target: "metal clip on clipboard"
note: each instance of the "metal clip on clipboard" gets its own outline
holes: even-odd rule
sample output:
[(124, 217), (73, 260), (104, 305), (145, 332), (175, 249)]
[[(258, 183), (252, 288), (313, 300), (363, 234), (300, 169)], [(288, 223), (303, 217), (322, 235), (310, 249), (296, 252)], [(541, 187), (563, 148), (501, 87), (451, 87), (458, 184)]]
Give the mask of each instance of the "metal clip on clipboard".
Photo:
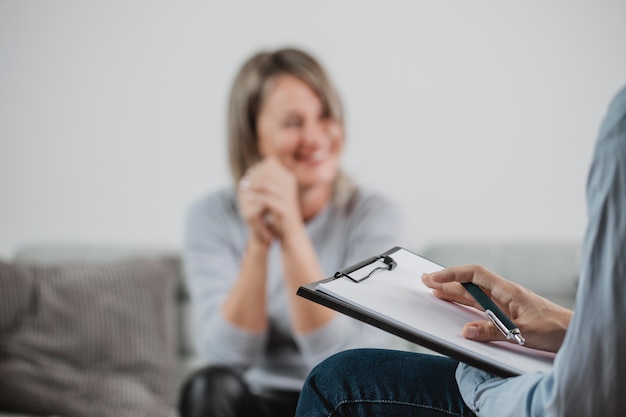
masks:
[(334, 278), (345, 277), (357, 283), (364, 281), (378, 271), (383, 270), (388, 270), (390, 271), (396, 268), (397, 264), (390, 255), (379, 255), (367, 259), (352, 266), (335, 273)]

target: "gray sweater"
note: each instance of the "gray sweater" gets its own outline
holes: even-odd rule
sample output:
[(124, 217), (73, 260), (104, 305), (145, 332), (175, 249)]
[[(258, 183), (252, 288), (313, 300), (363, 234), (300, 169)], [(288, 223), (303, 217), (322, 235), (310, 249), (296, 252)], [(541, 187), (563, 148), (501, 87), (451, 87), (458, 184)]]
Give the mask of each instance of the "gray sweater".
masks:
[[(195, 203), (190, 211), (187, 224), (184, 255), (186, 277), (192, 297), (195, 321), (195, 336), (199, 351), (209, 363), (227, 365), (241, 370), (253, 390), (275, 389), (299, 391), (305, 378), (315, 364), (334, 353), (349, 348), (368, 346), (390, 347), (395, 338), (375, 328), (343, 315), (337, 315), (328, 325), (307, 334), (293, 335), (291, 328), (278, 243), (273, 244), (269, 254), (267, 293), (270, 326), (267, 332), (260, 334), (248, 332), (227, 322), (219, 310), (237, 277), (247, 238), (248, 228), (239, 213), (235, 190), (231, 188), (217, 192)], [(331, 203), (319, 214), (307, 223), (306, 227), (325, 275), (330, 276), (340, 269), (399, 245), (400, 214), (396, 207), (383, 197), (359, 191), (349, 204), (342, 208)]]

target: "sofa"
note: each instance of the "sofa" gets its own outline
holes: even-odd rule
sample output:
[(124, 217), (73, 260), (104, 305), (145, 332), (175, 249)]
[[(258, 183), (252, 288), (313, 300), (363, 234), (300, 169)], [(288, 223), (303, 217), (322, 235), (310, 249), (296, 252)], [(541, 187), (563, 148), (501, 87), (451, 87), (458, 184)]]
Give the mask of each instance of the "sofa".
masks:
[[(181, 266), (181, 252), (174, 248), (135, 248), (95, 245), (44, 244), (28, 246), (18, 250), (13, 259), (0, 263), (0, 299), (0, 334), (0, 417), (33, 415), (146, 416), (176, 416), (175, 405), (180, 384), (189, 373), (204, 363), (194, 350), (190, 318), (190, 305)], [(580, 245), (575, 242), (443, 242), (411, 250), (445, 266), (468, 263), (478, 263), (562, 305), (573, 307), (580, 263)], [(30, 297), (19, 308), (20, 286), (28, 280)], [(398, 348), (424, 352), (423, 348), (398, 339)]]

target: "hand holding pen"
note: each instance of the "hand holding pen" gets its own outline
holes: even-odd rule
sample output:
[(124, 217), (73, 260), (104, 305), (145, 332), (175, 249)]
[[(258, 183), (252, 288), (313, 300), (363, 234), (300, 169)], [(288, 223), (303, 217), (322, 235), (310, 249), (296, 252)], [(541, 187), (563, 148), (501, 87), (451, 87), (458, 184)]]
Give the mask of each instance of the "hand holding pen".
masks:
[[(464, 265), (444, 269), (440, 271), (422, 276), (423, 283), (433, 289), (433, 294), (442, 299), (470, 306), (484, 311), (491, 301), (496, 307), (489, 319), (467, 323), (463, 329), (463, 336), (468, 339), (485, 342), (489, 341), (506, 340), (505, 332), (511, 331), (508, 339), (528, 347), (553, 352), (557, 352), (562, 343), (573, 312), (563, 307), (559, 306), (523, 287), (505, 279), (479, 265)], [(519, 330), (518, 337), (515, 337), (514, 328)], [(481, 299), (478, 293), (482, 293), (487, 299)], [(503, 328), (497, 325), (499, 318)]]

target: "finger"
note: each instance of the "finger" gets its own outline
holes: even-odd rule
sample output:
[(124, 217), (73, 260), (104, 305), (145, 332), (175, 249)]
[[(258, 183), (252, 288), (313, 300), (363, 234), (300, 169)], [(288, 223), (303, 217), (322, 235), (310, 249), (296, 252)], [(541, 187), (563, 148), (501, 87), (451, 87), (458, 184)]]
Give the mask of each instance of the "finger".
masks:
[(252, 177), (247, 174), (239, 181), (238, 188), (238, 195), (240, 199), (243, 203), (251, 203), (255, 201), (256, 196), (257, 192), (254, 189)]
[(475, 276), (481, 267), (477, 265), (462, 265), (460, 266), (454, 266), (442, 269), (442, 270), (426, 274), (426, 285), (430, 284), (435, 286), (449, 282), (458, 282), (462, 283), (467, 282), (472, 282), (475, 278)]
[(269, 156), (254, 167), (254, 170), (249, 170), (250, 181), (253, 189), (274, 194), (283, 194), (290, 191), (295, 192), (296, 179), (293, 174), (279, 159), (274, 156)]
[(491, 321), (478, 321), (474, 322), (468, 323), (463, 327), (462, 334), (466, 339), (484, 342), (495, 341), (505, 341), (506, 339), (504, 336)]
[(265, 210), (262, 214), (262, 219), (264, 224), (266, 224), (270, 229), (275, 220), (275, 214), (268, 210)]
[(238, 197), (241, 210), (244, 218), (249, 219), (260, 216), (264, 210), (265, 206), (260, 195), (252, 190), (250, 189), (244, 189), (239, 191)]
[(457, 303), (473, 307), (479, 310), (484, 310), (474, 298), (458, 284), (465, 293), (460, 294), (443, 290), (435, 289), (433, 291), (433, 295), (443, 300)]
[[(472, 282), (480, 287), (496, 304), (500, 308), (504, 311), (510, 313), (511, 302), (520, 289), (518, 285), (511, 282), (479, 265), (463, 265), (461, 266), (454, 266), (429, 274), (423, 278), (424, 284), (432, 288), (450, 291), (451, 285), (457, 283), (461, 283)], [(466, 298), (471, 299), (471, 295), (464, 293)]]
[[(510, 293), (515, 289), (516, 285), (511, 282), (479, 265), (462, 265), (451, 267), (429, 274), (424, 281), (426, 285), (432, 288), (438, 288), (439, 286), (448, 282), (458, 282), (463, 283), (472, 282), (477, 285), (490, 296), (492, 295), (498, 298), (503, 295)], [(496, 294), (493, 294), (495, 290)]]
[(261, 218), (256, 218), (252, 223), (253, 229), (256, 234), (260, 237), (262, 241), (266, 243), (270, 243), (274, 236), (271, 230), (265, 223)]
[(424, 284), (430, 288), (444, 290), (451, 293), (457, 293), (459, 294), (464, 292), (462, 285), (454, 280), (440, 280), (442, 279), (435, 280), (434, 273), (423, 273), (421, 278)]
[(297, 196), (295, 192), (288, 192), (288, 187), (282, 187), (275, 185), (253, 190), (256, 205), (257, 204), (265, 211), (273, 213), (273, 222), (275, 226), (287, 219), (292, 219), (292, 221), (301, 217), (300, 205)]
[(438, 282), (433, 280), (432, 274), (425, 274), (422, 275), (422, 280), (425, 285), (433, 290), (433, 293), (439, 297), (446, 300), (458, 302), (472, 306), (476, 305), (474, 298), (470, 295), (460, 282), (453, 281), (451, 282)]
[(250, 190), (257, 191), (262, 188), (266, 182), (268, 182), (267, 166), (267, 162), (261, 161), (250, 167), (246, 171), (239, 183), (239, 190)]
[(291, 171), (286, 167), (283, 164), (276, 156), (269, 156), (249, 170), (250, 176), (254, 178), (257, 186), (262, 186), (266, 183), (279, 181), (292, 175)]

